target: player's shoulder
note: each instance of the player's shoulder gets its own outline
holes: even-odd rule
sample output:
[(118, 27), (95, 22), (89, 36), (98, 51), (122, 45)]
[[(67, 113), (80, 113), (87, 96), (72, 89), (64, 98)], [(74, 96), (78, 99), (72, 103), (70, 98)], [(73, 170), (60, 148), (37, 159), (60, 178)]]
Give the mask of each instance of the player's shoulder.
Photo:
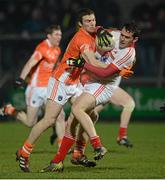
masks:
[(128, 56), (129, 59), (134, 59), (136, 54), (135, 49), (134, 47), (130, 46), (126, 48), (124, 48), (126, 56)]
[(76, 40), (76, 41), (80, 42), (89, 41), (91, 40), (91, 35), (82, 28), (81, 27), (77, 33), (76, 33), (74, 37)]
[(120, 37), (121, 31), (119, 29), (115, 28), (110, 28), (106, 30), (108, 30), (108, 32), (110, 32), (112, 34), (116, 41), (118, 41)]
[(116, 29), (117, 30), (112, 30), (111, 33), (116, 39), (119, 39), (121, 32), (120, 30)]
[(131, 46), (128, 47), (120, 49), (120, 47), (117, 52), (119, 58), (130, 59), (134, 59), (135, 55), (136, 55), (135, 50), (135, 48)]
[(134, 54), (135, 52), (135, 48), (131, 46), (121, 49), (122, 51), (127, 53)]
[(46, 39), (42, 41), (37, 45), (36, 49), (39, 50), (44, 49), (48, 47), (48, 43)]
[(92, 36), (88, 33), (82, 28), (80, 28), (78, 32), (75, 34), (71, 40), (68, 45), (69, 48), (73, 48), (74, 50), (77, 49), (81, 49), (81, 48), (85, 46), (83, 45), (89, 45), (91, 47), (92, 45), (92, 48), (94, 43), (92, 42), (95, 42), (95, 37)]

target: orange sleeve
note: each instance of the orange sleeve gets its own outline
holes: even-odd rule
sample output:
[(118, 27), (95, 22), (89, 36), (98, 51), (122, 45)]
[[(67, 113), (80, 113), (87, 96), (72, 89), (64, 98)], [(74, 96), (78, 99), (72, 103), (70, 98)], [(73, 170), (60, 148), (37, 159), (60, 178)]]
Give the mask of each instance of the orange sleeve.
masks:
[(77, 46), (78, 44), (81, 53), (83, 53), (86, 46), (87, 47), (88, 47), (90, 51), (94, 51), (94, 49), (91, 45), (91, 41), (87, 38), (82, 36), (77, 40)]
[(46, 50), (44, 43), (43, 42), (39, 44), (36, 48), (32, 56), (33, 56), (33, 57), (36, 61), (40, 61), (43, 57)]
[(33, 56), (33, 57), (36, 61), (40, 61), (42, 58), (42, 54), (38, 51), (35, 50), (32, 56)]

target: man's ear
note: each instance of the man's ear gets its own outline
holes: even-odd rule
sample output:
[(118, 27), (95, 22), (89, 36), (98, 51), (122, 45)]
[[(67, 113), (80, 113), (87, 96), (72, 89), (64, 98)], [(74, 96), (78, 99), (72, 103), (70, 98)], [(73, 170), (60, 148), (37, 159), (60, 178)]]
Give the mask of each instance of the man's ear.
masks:
[(50, 34), (47, 34), (47, 38), (49, 39), (50, 38)]
[(139, 38), (137, 37), (135, 37), (133, 41), (134, 43), (138, 41)]
[(82, 27), (82, 24), (79, 20), (78, 25), (80, 27)]

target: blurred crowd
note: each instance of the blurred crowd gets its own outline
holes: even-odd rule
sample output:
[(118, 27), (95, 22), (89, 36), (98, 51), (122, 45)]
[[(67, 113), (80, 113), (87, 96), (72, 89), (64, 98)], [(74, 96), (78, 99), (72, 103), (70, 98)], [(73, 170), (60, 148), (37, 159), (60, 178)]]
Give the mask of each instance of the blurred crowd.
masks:
[[(119, 21), (120, 11), (119, 6), (115, 2), (109, 1), (103, 4), (101, 1), (93, 0), (78, 0), (80, 1), (74, 0), (41, 0), (31, 1), (27, 0), (21, 1), (17, 0), (13, 1), (0, 1), (0, 34), (7, 33), (18, 33), (22, 32), (27, 31), (31, 33), (38, 33), (43, 32), (48, 25), (53, 24), (61, 24), (63, 31), (68, 31), (68, 29), (74, 28), (76, 20), (75, 18), (77, 10), (83, 7), (87, 7), (91, 8), (95, 10), (97, 16), (98, 12), (98, 20), (108, 26), (111, 25), (119, 25)], [(102, 15), (100, 17), (99, 11)], [(18, 1), (18, 3), (15, 2)]]
[[(47, 27), (51, 24), (60, 24), (62, 28), (63, 34), (65, 34), (65, 39), (69, 39), (69, 38), (76, 29), (76, 11), (84, 7), (88, 7), (94, 10), (96, 14), (97, 20), (97, 24), (106, 27), (115, 27), (120, 28), (123, 22), (123, 13), (128, 13), (122, 11), (122, 7), (119, 1), (111, 0), (104, 0), (104, 4), (101, 0), (34, 0), (0, 0), (0, 37), (3, 37), (4, 34), (17, 34), (21, 35), (26, 34), (30, 34), (43, 33)], [(148, 3), (146, 1), (142, 1), (133, 7), (130, 12), (128, 20), (135, 20), (137, 24), (141, 27), (142, 31), (142, 37), (137, 46), (137, 50), (141, 53), (137, 53), (140, 60), (137, 67), (137, 74), (142, 75), (146, 74), (148, 75), (156, 73), (155, 58), (160, 59), (160, 54), (161, 45), (160, 40), (164, 40), (165, 25), (165, 2), (160, 0), (156, 4)], [(26, 45), (25, 51), (21, 51), (23, 59), (25, 59), (27, 52), (27, 45)], [(6, 57), (5, 62), (7, 65), (7, 61), (11, 61), (13, 55), (10, 57)], [(5, 49), (7, 56), (9, 56), (8, 50), (11, 51), (15, 51), (10, 49)], [(146, 68), (147, 63), (150, 63), (151, 68)], [(29, 49), (35, 48), (29, 44), (29, 45)], [(17, 58), (22, 56), (19, 53)], [(23, 43), (20, 47), (24, 48)]]
[[(122, 18), (121, 7), (118, 1), (108, 0), (104, 0), (103, 4), (101, 0), (59, 0), (34, 0), (36, 1), (28, 0), (22, 0), (24, 1), (16, 0), (13, 1), (9, 0), (4, 1), (0, 1), (0, 34), (7, 33), (19, 33), (25, 31), (32, 33), (36, 33), (43, 32), (48, 25), (53, 24), (60, 24), (64, 31), (75, 27), (75, 17), (77, 10), (83, 7), (87, 7), (91, 8), (95, 11), (98, 22), (107, 27), (113, 27), (111, 26), (119, 27), (122, 22)], [(141, 26), (145, 33), (151, 32), (155, 31), (164, 32), (165, 28), (164, 24), (165, 20), (165, 2), (160, 3), (158, 0), (158, 3), (153, 5), (145, 2), (139, 4), (133, 7), (132, 11), (130, 15), (130, 19), (134, 19)]]

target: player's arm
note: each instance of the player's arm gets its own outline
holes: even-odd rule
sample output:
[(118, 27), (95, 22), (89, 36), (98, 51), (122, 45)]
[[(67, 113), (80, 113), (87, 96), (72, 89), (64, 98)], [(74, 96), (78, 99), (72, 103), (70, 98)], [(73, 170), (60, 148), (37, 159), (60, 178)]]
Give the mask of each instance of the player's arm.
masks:
[(21, 72), (20, 77), (21, 79), (25, 80), (28, 75), (33, 67), (37, 64), (38, 64), (39, 60), (43, 58), (42, 57), (41, 53), (37, 52), (35, 52), (27, 62), (23, 68)]
[[(95, 54), (95, 53), (92, 47), (87, 42), (83, 44), (81, 44), (82, 40), (80, 39), (79, 38), (80, 45), (81, 43), (80, 49), (81, 55), (77, 59), (75, 58), (70, 58), (67, 60), (67, 64), (71, 66), (79, 67), (83, 67), (85, 63), (86, 62), (92, 65), (93, 66), (101, 68), (107, 68), (108, 66), (108, 65), (102, 62), (97, 60)], [(102, 28), (100, 29), (100, 34), (97, 35), (97, 39), (100, 39), (96, 41), (99, 43), (96, 43), (98, 47), (100, 47), (99, 49), (106, 49), (108, 51), (114, 48), (114, 42), (113, 37), (110, 33), (106, 31)], [(105, 54), (105, 50), (104, 51)]]
[[(87, 70), (93, 73), (97, 76), (104, 78), (106, 78), (110, 76), (112, 76), (116, 73), (120, 71), (117, 66), (116, 66), (111, 63), (110, 65), (106, 65), (106, 64), (95, 59), (95, 55), (94, 54), (92, 55), (91, 51), (87, 56), (85, 55), (84, 57), (84, 53), (82, 53), (82, 57), (76, 58), (78, 59), (74, 58), (70, 58), (67, 60), (67, 64), (70, 66), (80, 67), (84, 67)], [(86, 60), (89, 58), (90, 58), (90, 60)], [(91, 65), (89, 61), (91, 60)], [(94, 55), (94, 57), (92, 56)]]
[(88, 63), (85, 63), (84, 68), (89, 71), (95, 74), (95, 75), (100, 77), (103, 78), (111, 77), (111, 76), (115, 75), (115, 74), (120, 72), (120, 69), (117, 69), (119, 68), (112, 63), (110, 64), (105, 68), (102, 68), (96, 67)]
[(25, 87), (26, 83), (25, 80), (27, 76), (31, 70), (42, 58), (42, 56), (40, 52), (36, 51), (35, 51), (31, 57), (27, 62), (23, 68), (19, 77), (19, 79), (18, 77), (15, 81), (15, 87)]
[(106, 68), (101, 68), (95, 67), (88, 63), (85, 63), (84, 67), (89, 71), (90, 71), (96, 75), (100, 77), (106, 78), (114, 75), (118, 73), (118, 75), (121, 71), (123, 69), (133, 62), (135, 58), (135, 54), (134, 49), (128, 48), (126, 49), (120, 53), (118, 53), (118, 54), (113, 62), (114, 63), (109, 64)]
[(105, 68), (108, 66), (104, 63), (100, 61), (96, 60), (95, 55), (95, 53), (92, 49), (91, 51), (88, 45), (85, 45), (84, 48), (84, 50), (81, 55), (85, 60), (87, 62), (92, 65), (96, 67)]
[[(113, 35), (104, 29), (103, 28), (99, 28), (99, 29), (97, 33), (96, 42), (97, 49), (101, 51), (100, 53), (103, 54), (107, 51), (109, 51), (113, 49), (115, 47), (115, 43)], [(82, 57), (90, 64), (97, 67), (103, 68), (107, 68), (109, 66), (104, 63), (100, 61), (96, 60), (95, 52), (91, 49), (90, 48), (86, 43), (83, 47), (83, 52), (81, 52)]]
[(85, 45), (87, 46), (84, 46), (84, 51), (82, 52), (82, 56), (86, 61), (85, 65), (84, 66), (85, 69), (93, 73), (97, 76), (101, 77), (102, 78), (106, 78), (110, 76), (112, 76), (116, 73), (120, 71), (116, 66), (111, 63), (112, 64), (108, 65), (100, 61), (96, 60), (95, 55), (95, 53), (91, 50), (90, 50), (89, 46)]

